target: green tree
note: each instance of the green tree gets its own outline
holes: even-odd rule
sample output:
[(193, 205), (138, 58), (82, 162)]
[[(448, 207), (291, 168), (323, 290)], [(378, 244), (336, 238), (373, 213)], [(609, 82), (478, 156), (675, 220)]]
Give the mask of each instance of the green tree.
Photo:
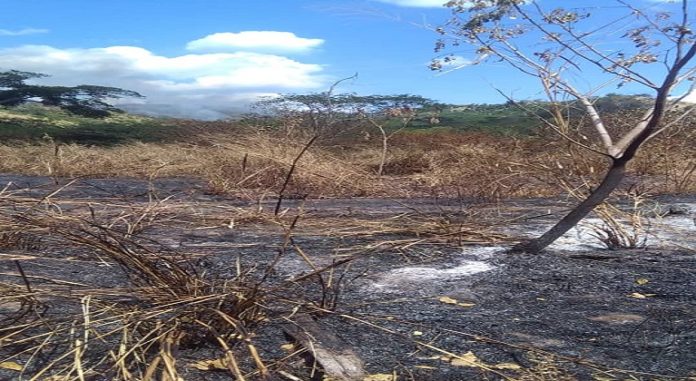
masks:
[[(696, 53), (696, 44), (691, 26), (694, 9), (688, 0), (674, 1), (672, 13), (663, 12), (657, 7), (638, 8), (633, 1), (624, 0), (583, 5), (574, 3), (572, 8), (545, 9), (546, 2), (530, 0), (451, 0), (446, 5), (452, 10), (452, 18), (436, 31), (442, 35), (436, 44), (436, 50), (445, 52), (465, 44), (473, 45), (479, 56), (475, 63), (482, 64), (492, 60), (505, 63), (513, 69), (537, 79), (550, 104), (550, 118), (542, 118), (544, 123), (575, 146), (605, 157), (609, 165), (604, 178), (588, 196), (548, 231), (539, 237), (516, 245), (512, 251), (539, 252), (573, 227), (611, 194), (622, 181), (627, 163), (632, 160), (644, 143), (680, 121), (692, 108), (683, 106), (682, 100), (693, 91), (696, 69), (691, 61)], [(650, 94), (650, 101), (643, 106), (643, 115), (627, 132), (606, 124), (602, 113), (593, 101), (596, 94), (608, 85), (641, 87)], [(569, 122), (567, 111), (567, 99), (572, 99), (582, 106), (584, 115), (590, 120), (595, 132), (596, 142), (585, 142)], [(431, 67), (437, 70), (446, 66), (447, 58), (434, 60)], [(588, 79), (595, 81), (587, 87)], [(593, 15), (594, 10), (602, 16)]]
[(46, 74), (12, 70), (0, 73), (0, 105), (10, 107), (18, 106), (30, 101), (36, 101), (48, 106), (55, 106), (78, 115), (96, 118), (106, 117), (113, 112), (121, 112), (121, 110), (109, 104), (108, 100), (127, 97), (143, 98), (143, 96), (136, 92), (119, 88), (89, 85), (83, 85), (71, 87), (61, 86), (46, 86), (27, 84), (28, 80), (47, 77)]
[(370, 95), (364, 96), (350, 93), (334, 94), (328, 92), (306, 94), (286, 94), (279, 97), (263, 100), (255, 105), (261, 113), (279, 115), (295, 115), (299, 120), (300, 128), (313, 134), (323, 135), (336, 133), (337, 124), (343, 128), (352, 124), (360, 124), (366, 115), (377, 117), (383, 116), (390, 110), (402, 109), (421, 110), (431, 110), (439, 106), (435, 101), (416, 95), (409, 94), (387, 95)]

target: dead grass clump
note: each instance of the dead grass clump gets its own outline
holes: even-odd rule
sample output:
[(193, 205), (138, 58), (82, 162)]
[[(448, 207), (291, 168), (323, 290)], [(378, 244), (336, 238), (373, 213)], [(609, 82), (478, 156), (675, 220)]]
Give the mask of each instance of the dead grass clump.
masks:
[[(63, 177), (91, 176), (151, 178), (171, 176), (193, 176), (205, 179), (210, 185), (211, 193), (244, 194), (274, 193), (279, 188), (295, 156), (306, 142), (287, 139), (281, 140), (270, 135), (256, 134), (237, 138), (218, 135), (200, 136), (201, 145), (136, 143), (112, 147), (89, 147), (77, 145), (56, 145), (49, 143), (34, 145), (6, 146), (0, 145), (0, 155), (9, 159), (0, 163), (0, 172)], [(379, 193), (379, 185), (371, 181), (370, 175), (341, 157), (324, 150), (311, 149), (298, 165), (287, 193), (301, 196), (311, 193), (317, 196), (338, 196), (363, 195)]]
[[(496, 200), (513, 197), (530, 197), (553, 196), (563, 193), (564, 189), (558, 182), (559, 175), (569, 179), (573, 177), (577, 183), (599, 179), (605, 165), (600, 158), (574, 152), (565, 141), (535, 137), (520, 138), (500, 137), (478, 133), (443, 134), (399, 133), (394, 136), (385, 165), (385, 175), (405, 180), (408, 186), (425, 190), (429, 194)], [(379, 162), (379, 151), (375, 148), (365, 148), (353, 153), (352, 161), (375, 172)]]
[(564, 369), (563, 366), (558, 359), (553, 357), (552, 355), (529, 352), (527, 355), (528, 361), (532, 364), (531, 368), (524, 369), (523, 374), (515, 380), (519, 381), (576, 381), (578, 378), (574, 376)]
[[(198, 158), (195, 174), (208, 180), (214, 189), (222, 193), (233, 193), (242, 189), (250, 189), (257, 193), (262, 190), (273, 193), (284, 184), (285, 177), (295, 158), (307, 142), (288, 139), (281, 140), (271, 135), (259, 134), (242, 138), (233, 138), (217, 136), (210, 136), (213, 147), (207, 151), (208, 156)], [(303, 156), (302, 160), (298, 163), (288, 187), (288, 194), (302, 197), (310, 193), (315, 197), (360, 195), (379, 193), (378, 185), (372, 182), (371, 176), (360, 168), (355, 166), (344, 157), (319, 148), (312, 147)]]
[[(66, 274), (59, 271), (48, 276), (25, 275), (18, 261), (19, 283), (0, 283), (0, 376), (9, 372), (31, 379), (79, 380), (100, 378), (125, 381), (146, 380), (178, 380), (201, 377), (195, 372), (222, 371), (239, 380), (264, 378), (275, 371), (286, 371), (288, 359), (299, 360), (300, 349), (291, 354), (268, 353), (257, 349), (256, 335), (267, 328), (277, 330), (297, 314), (304, 316), (335, 307), (343, 285), (343, 275), (337, 269), (350, 258), (335, 261), (328, 265), (318, 265), (290, 238), (298, 217), (289, 217), (287, 210), (269, 217), (261, 211), (236, 213), (235, 219), (262, 219), (285, 230), (284, 240), (274, 258), (255, 258), (251, 261), (232, 257), (228, 272), (204, 267), (195, 253), (180, 253), (162, 246), (147, 234), (149, 227), (159, 225), (177, 209), (166, 207), (167, 200), (153, 201), (141, 207), (120, 206), (121, 212), (112, 210), (116, 205), (93, 202), (77, 208), (66, 208), (48, 198), (15, 200), (9, 194), (0, 199), (0, 218), (6, 226), (50, 236), (48, 243), (63, 247), (48, 256), (60, 255), (69, 247), (70, 258), (63, 258), (88, 272), (91, 266), (108, 266), (114, 269), (107, 282), (118, 286), (105, 286), (93, 277), (86, 276), (77, 281), (65, 278)], [(291, 252), (298, 253), (313, 271), (291, 280), (279, 279), (275, 272), (281, 258)], [(182, 352), (203, 351), (203, 359), (189, 360), (182, 356)], [(79, 260), (72, 258), (78, 252)]]
[(610, 250), (645, 248), (648, 237), (648, 226), (647, 221), (642, 214), (641, 200), (634, 198), (634, 203), (628, 211), (624, 211), (607, 202), (599, 205), (593, 212), (602, 220), (601, 224), (590, 225), (594, 235), (597, 238)]
[(526, 154), (523, 146), (517, 145), (527, 143), (511, 142), (492, 145), (488, 142), (474, 143), (469, 144), (457, 145), (446, 145), (433, 155), (431, 171), (420, 175), (419, 180), (436, 189), (442, 189), (447, 193), (465, 197), (471, 197), (490, 200), (497, 200), (510, 197), (549, 195), (549, 189), (541, 186), (541, 182), (534, 176), (530, 176), (530, 170), (519, 164), (524, 163)]
[[(438, 153), (434, 151), (429, 151), (419, 147), (394, 147), (389, 149), (383, 167), (383, 176), (379, 177), (380, 179), (395, 177), (405, 179), (412, 175), (417, 175), (431, 171), (433, 163), (432, 159)], [(353, 150), (347, 158), (355, 167), (362, 168), (374, 176), (372, 181), (377, 183), (378, 176), (377, 176), (381, 160), (381, 149), (368, 147), (364, 147), (358, 150)]]
[[(428, 154), (428, 153), (422, 150), (393, 150), (388, 157), (383, 168), (383, 174), (388, 175), (400, 176), (417, 174), (422, 173), (426, 173), (432, 169), (432, 163)], [(371, 166), (372, 170), (377, 171), (377, 167)]]
[[(91, 249), (119, 265), (128, 278), (129, 287), (121, 289), (34, 290), (42, 299), (50, 299), (53, 305), (80, 305), (83, 313), (79, 316), (43, 314), (40, 320), (12, 324), (3, 330), (2, 340), (9, 343), (5, 348), (13, 354), (8, 360), (24, 360), (23, 368), (37, 377), (44, 375), (60, 376), (69, 379), (101, 374), (110, 378), (128, 380), (165, 379), (178, 380), (180, 369), (175, 365), (178, 349), (213, 343), (219, 345), (229, 364), (229, 371), (240, 379), (244, 379), (230, 347), (245, 346), (256, 362), (259, 371), (265, 371), (265, 366), (258, 356), (249, 335), (265, 318), (263, 306), (266, 296), (262, 286), (248, 278), (249, 273), (239, 270), (237, 274), (227, 279), (212, 278), (200, 273), (184, 258), (158, 253), (100, 224), (75, 217), (45, 216), (20, 217), (28, 226), (41, 227), (73, 244)], [(22, 339), (16, 338), (28, 325), (32, 334)], [(51, 361), (41, 361), (42, 357), (50, 353)], [(32, 354), (29, 358), (21, 354)]]
[(102, 176), (107, 177), (114, 176), (148, 178), (158, 173), (171, 175), (177, 172), (174, 168), (184, 169), (191, 156), (191, 151), (182, 146), (173, 147), (169, 145), (165, 145), (138, 143), (113, 147), (106, 147), (84, 146), (75, 144), (55, 145), (50, 142), (45, 144), (13, 146), (0, 145), (0, 156), (11, 158), (0, 163), (0, 171), (5, 172), (35, 175), (65, 177), (94, 176)]
[(671, 137), (664, 137), (648, 144), (630, 164), (629, 170), (650, 187), (654, 193), (683, 194), (696, 193), (696, 157), (693, 153), (693, 147), (696, 143), (696, 132), (687, 133), (687, 131), (683, 131)]

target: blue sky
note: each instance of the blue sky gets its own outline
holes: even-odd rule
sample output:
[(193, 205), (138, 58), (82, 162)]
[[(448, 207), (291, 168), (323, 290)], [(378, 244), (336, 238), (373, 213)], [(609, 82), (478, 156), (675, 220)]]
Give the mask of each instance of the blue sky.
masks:
[[(500, 87), (512, 94), (527, 98), (541, 97), (536, 82), (500, 64), (467, 67), (442, 75), (430, 71), (427, 66), (435, 55), (433, 48), (437, 35), (424, 26), (437, 26), (449, 17), (449, 11), (441, 6), (442, 0), (275, 0), (5, 0), (0, 18), (0, 70), (18, 69), (51, 74), (43, 83), (73, 85), (85, 83), (121, 87), (138, 91), (147, 96), (143, 104), (130, 107), (164, 114), (214, 118), (241, 110), (258, 96), (323, 91), (334, 81), (358, 73), (358, 79), (342, 84), (339, 91), (373, 94), (413, 93), (450, 103), (494, 103), (504, 101), (493, 87)], [(467, 59), (475, 58), (471, 49), (462, 48), (455, 53)], [(657, 7), (656, 0), (631, 0)], [(578, 4), (607, 3), (593, 0), (574, 1)], [(555, 0), (543, 0), (545, 5), (553, 4)]]

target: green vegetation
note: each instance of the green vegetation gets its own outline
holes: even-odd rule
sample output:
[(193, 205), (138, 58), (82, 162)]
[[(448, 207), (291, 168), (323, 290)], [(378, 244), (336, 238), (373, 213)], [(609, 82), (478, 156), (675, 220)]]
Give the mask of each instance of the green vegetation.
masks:
[[(459, 106), (450, 105), (442, 108), (442, 111), (438, 113), (439, 125), (433, 126), (430, 122), (431, 113), (427, 112), (413, 119), (409, 125), (409, 130), (422, 130), (433, 131), (440, 130), (454, 132), (480, 132), (514, 136), (525, 136), (535, 134), (542, 125), (538, 117), (548, 117), (549, 102), (538, 101), (522, 101), (517, 104), (510, 102), (503, 104), (471, 104)], [(646, 95), (626, 95), (611, 93), (604, 96), (591, 99), (599, 112), (613, 114), (629, 111), (642, 110), (652, 99)], [(582, 106), (575, 101), (558, 104), (570, 112), (572, 117), (582, 118)], [(400, 127), (399, 122), (393, 121), (387, 126), (395, 129)]]
[(0, 73), (0, 138), (4, 141), (36, 141), (40, 139), (87, 144), (114, 144), (133, 140), (150, 141), (159, 140), (166, 136), (164, 125), (151, 119), (128, 115), (110, 104), (111, 100), (127, 97), (142, 98), (139, 93), (119, 88), (89, 85), (73, 86), (46, 86), (26, 83), (34, 79), (48, 77), (44, 74), (11, 70)]
[(19, 107), (0, 107), (0, 139), (5, 142), (33, 142), (48, 139), (66, 143), (77, 143), (91, 145), (107, 145), (118, 144), (136, 140), (150, 142), (167, 139), (172, 131), (172, 127), (168, 125), (162, 120), (122, 113), (113, 114), (109, 117), (97, 119), (73, 114), (56, 107), (48, 107), (36, 104), (26, 104)]
[(30, 102), (39, 102), (46, 106), (55, 106), (74, 114), (94, 118), (103, 118), (115, 113), (122, 111), (107, 102), (114, 99), (129, 97), (142, 98), (138, 92), (118, 88), (90, 85), (81, 85), (72, 87), (64, 86), (49, 86), (30, 84), (26, 82), (33, 79), (48, 77), (47, 74), (11, 70), (4, 72), (0, 72), (0, 105), (11, 107), (18, 106)]
[[(431, 122), (432, 114), (427, 112), (423, 115), (416, 116), (410, 123), (406, 130), (421, 131), (479, 132), (515, 136), (532, 135), (540, 125), (538, 119), (513, 105), (501, 104), (498, 105), (471, 105), (448, 107), (437, 114), (438, 124), (434, 125)], [(400, 122), (391, 120), (386, 126), (395, 129), (400, 127)]]
[[(254, 126), (262, 125), (281, 130), (284, 123), (291, 123), (287, 117), (301, 119), (299, 129), (314, 131), (314, 122), (327, 118), (326, 110), (315, 103), (313, 114), (299, 112), (297, 108), (283, 106), (283, 111), (276, 108), (273, 112), (245, 119), (244, 123), (187, 121), (155, 118), (119, 113), (114, 113), (104, 118), (92, 118), (74, 114), (60, 108), (31, 103), (13, 107), (0, 107), (0, 140), (7, 142), (35, 142), (49, 138), (58, 142), (94, 145), (108, 145), (121, 144), (133, 141), (151, 142), (187, 139), (192, 136), (191, 130), (198, 132), (219, 132), (223, 129), (235, 128), (243, 124)], [(378, 102), (379, 113), (373, 113), (375, 119), (384, 119), (384, 127), (390, 133), (403, 127), (402, 118), (384, 116), (384, 109), (401, 106), (400, 100), (410, 100), (409, 106), (416, 110), (415, 115), (407, 124), (404, 132), (435, 133), (478, 132), (507, 136), (528, 136), (536, 134), (541, 126), (538, 117), (514, 104), (474, 104), (458, 106), (437, 104), (422, 97), (405, 96), (384, 96), (341, 98), (343, 104), (350, 101), (353, 106), (360, 103), (363, 107), (373, 101)], [(616, 113), (633, 110), (646, 101), (643, 96), (633, 96), (611, 94), (593, 100), (603, 112)], [(371, 129), (355, 113), (340, 112), (333, 116), (331, 132), (351, 136), (362, 128)], [(547, 105), (542, 101), (521, 102), (523, 107), (543, 115)], [(274, 100), (263, 105), (276, 107), (284, 103)], [(291, 96), (292, 100), (299, 101), (299, 96)], [(319, 102), (320, 98), (314, 97), (315, 102)], [(433, 117), (437, 118), (437, 123), (433, 123)], [(573, 105), (565, 105), (572, 110)], [(295, 111), (287, 113), (290, 108)]]

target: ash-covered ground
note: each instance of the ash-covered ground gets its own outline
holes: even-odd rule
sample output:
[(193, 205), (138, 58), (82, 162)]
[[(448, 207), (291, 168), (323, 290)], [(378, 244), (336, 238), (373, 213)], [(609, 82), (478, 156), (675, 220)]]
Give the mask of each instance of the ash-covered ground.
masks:
[[(316, 316), (324, 327), (341, 337), (362, 358), (370, 374), (397, 374), (400, 380), (526, 379), (532, 380), (591, 379), (633, 379), (646, 380), (696, 377), (696, 234), (694, 197), (666, 197), (649, 199), (637, 237), (640, 248), (608, 250), (596, 236), (602, 221), (592, 216), (540, 255), (507, 254), (505, 250), (513, 241), (540, 233), (570, 205), (561, 199), (514, 200), (493, 204), (447, 199), (400, 199), (292, 200), (281, 205), (284, 221), (298, 220), (289, 234), (286, 224), (271, 222), (275, 200), (242, 201), (204, 194), (205, 186), (190, 179), (167, 179), (148, 182), (123, 179), (83, 179), (53, 193), (62, 186), (46, 178), (3, 175), (0, 185), (4, 186), (2, 213), (6, 216), (20, 213), (50, 195), (50, 207), (67, 214), (95, 214), (111, 220), (115, 229), (127, 225), (128, 217), (152, 206), (151, 220), (138, 231), (138, 239), (165, 255), (185, 257), (203, 271), (218, 277), (232, 276), (240, 266), (260, 268), (277, 259), (271, 278), (280, 284), (313, 272), (305, 256), (317, 267), (353, 258), (334, 270), (332, 296), (337, 296), (335, 307)], [(0, 283), (24, 285), (16, 260), (34, 289), (61, 287), (121, 288), (130, 286), (119, 266), (97, 251), (64, 244), (60, 237), (28, 232), (26, 237), (0, 249)], [(285, 316), (281, 313), (259, 326), (254, 340), (263, 358), (278, 359), (286, 355), (280, 347), (288, 341), (281, 328)], [(185, 380), (232, 379), (225, 371), (199, 371), (186, 364), (221, 355), (214, 345), (180, 349), (180, 369)], [(291, 284), (288, 294), (303, 296), (306, 303), (319, 302), (326, 293), (314, 282)], [(305, 364), (297, 359), (284, 362), (281, 366), (300, 377), (309, 377)], [(48, 302), (47, 316), (79, 308), (79, 304), (56, 306)], [(0, 369), (0, 379), (22, 379), (16, 370)], [(680, 213), (649, 213), (674, 206)], [(13, 354), (0, 348), (0, 362)], [(9, 315), (8, 304), (0, 312)], [(11, 359), (21, 364), (26, 358)]]

